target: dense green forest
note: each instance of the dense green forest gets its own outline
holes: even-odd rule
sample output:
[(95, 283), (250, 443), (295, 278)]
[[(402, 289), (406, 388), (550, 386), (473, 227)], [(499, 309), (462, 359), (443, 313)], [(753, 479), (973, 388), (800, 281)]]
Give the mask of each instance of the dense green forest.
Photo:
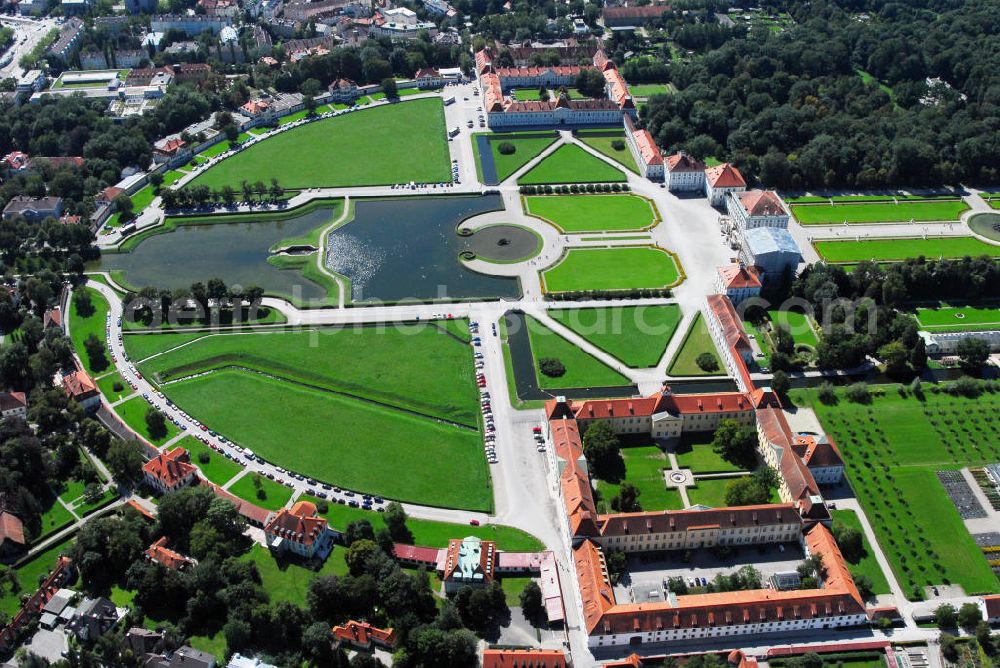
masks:
[[(665, 70), (679, 92), (652, 98), (642, 112), (643, 121), (664, 150), (685, 149), (702, 158), (710, 156), (734, 162), (746, 174), (774, 188), (801, 188), (1000, 183), (1000, 13), (990, 0), (914, 0), (903, 3), (880, 0), (817, 0), (786, 3), (794, 24), (779, 32), (766, 29), (706, 31), (702, 39), (683, 26), (675, 30), (695, 53), (666, 63)], [(612, 51), (623, 51), (621, 44), (612, 43)]]

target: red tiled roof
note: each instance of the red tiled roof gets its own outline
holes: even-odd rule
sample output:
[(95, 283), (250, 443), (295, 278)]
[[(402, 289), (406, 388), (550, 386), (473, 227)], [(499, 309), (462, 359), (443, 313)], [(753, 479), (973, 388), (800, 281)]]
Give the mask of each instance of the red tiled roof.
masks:
[(27, 407), (26, 396), (24, 392), (0, 392), (0, 412), (3, 412), (22, 409)]
[(726, 289), (760, 288), (762, 285), (759, 275), (759, 273), (755, 267), (741, 264), (735, 264), (726, 266), (719, 267), (718, 271), (722, 279), (722, 283)]
[(521, 78), (526, 77), (534, 78), (541, 77), (550, 72), (558, 76), (575, 76), (586, 69), (594, 69), (590, 66), (586, 66), (572, 65), (570, 66), (552, 66), (530, 67), (507, 67), (495, 68), (495, 72), (501, 79), (515, 77)]
[(24, 531), (22, 522), (18, 517), (7, 511), (4, 511), (0, 513), (0, 544), (8, 540), (19, 545), (25, 545)]
[(82, 167), (84, 162), (83, 157), (77, 156), (38, 156), (37, 159), (47, 161), (52, 167), (57, 168), (65, 166), (76, 167)]
[(745, 187), (746, 183), (739, 171), (729, 163), (724, 164), (708, 168), (705, 171), (707, 183), (714, 188)]
[(147, 558), (151, 561), (172, 570), (177, 570), (196, 563), (194, 560), (167, 547), (167, 538), (163, 536), (147, 548), (144, 553)]
[(414, 78), (417, 79), (425, 77), (436, 78), (440, 76), (439, 71), (433, 68), (421, 68), (415, 73)]
[(198, 470), (194, 465), (188, 463), (188, 454), (186, 449), (182, 447), (177, 447), (166, 453), (162, 453), (151, 459), (143, 465), (143, 472), (159, 480), (169, 487), (174, 485)]
[(564, 471), (560, 482), (564, 501), (572, 532), (574, 536), (591, 535), (598, 535), (599, 531), (597, 524), (598, 515), (589, 478), (586, 473), (580, 471), (574, 466)]
[(610, 69), (605, 69), (603, 73), (606, 83), (610, 88), (609, 95), (610, 99), (616, 102), (622, 108), (627, 108), (634, 107), (634, 103), (625, 81), (617, 69), (612, 68)]
[(529, 649), (484, 649), (482, 659), (482, 668), (564, 668), (568, 665), (563, 651), (559, 650)]
[(645, 129), (637, 130), (632, 134), (640, 153), (643, 157), (644, 162), (649, 165), (659, 165), (663, 164), (663, 158), (650, 132)]
[(475, 57), (476, 69), (479, 74), (484, 74), (492, 69), (492, 53), (486, 48), (476, 52)]
[(131, 499), (125, 504), (132, 508), (145, 518), (151, 521), (155, 521), (155, 516), (148, 510), (134, 499)]
[(670, 5), (649, 5), (645, 6), (604, 7), (603, 11), (603, 18), (613, 20), (650, 19), (657, 18), (670, 11)]
[(374, 642), (387, 647), (394, 647), (397, 641), (397, 637), (392, 628), (386, 629), (375, 627), (368, 623), (350, 620), (342, 625), (334, 626), (331, 630), (336, 640), (367, 649)]
[(707, 300), (710, 311), (720, 324), (726, 343), (738, 350), (746, 350), (750, 349), (749, 341), (743, 328), (742, 323), (729, 298), (724, 295), (708, 295)]
[(568, 462), (572, 462), (571, 467), (583, 456), (582, 442), (577, 421), (573, 419), (550, 420), (550, 423), (554, 452), (557, 457)]
[(581, 594), (585, 623), (588, 633), (592, 633), (606, 613), (615, 607), (616, 602), (603, 554), (591, 541), (585, 540), (572, 552)]
[(793, 441), (792, 449), (801, 457), (808, 467), (815, 468), (844, 466), (843, 459), (836, 445), (827, 437), (817, 439), (812, 436), (796, 436)]
[(101, 193), (95, 199), (100, 201), (111, 202), (119, 195), (125, 192), (123, 189), (114, 186), (110, 186), (101, 191)]
[(393, 554), (397, 559), (420, 562), (430, 565), (436, 565), (441, 551), (441, 548), (435, 548), (418, 546), (398, 543), (394, 543), (393, 550)]
[(705, 171), (705, 165), (686, 153), (682, 152), (677, 152), (667, 157), (665, 161), (667, 170), (671, 172), (688, 172)]
[(788, 215), (780, 199), (774, 191), (766, 191), (754, 190), (748, 192), (740, 193), (737, 197), (740, 204), (750, 217), (756, 217)]
[(290, 510), (282, 509), (264, 526), (265, 533), (281, 537), (303, 545), (310, 545), (324, 533), (328, 526), (327, 520), (316, 515), (317, 509), (313, 503), (306, 501), (298, 501)]
[(615, 68), (614, 62), (609, 59), (603, 49), (598, 49), (593, 56), (593, 65), (597, 68), (602, 71)]
[(71, 398), (80, 402), (98, 395), (98, 391), (93, 381), (85, 371), (81, 370), (77, 370), (63, 376), (62, 383), (64, 389)]
[(484, 107), (486, 112), (496, 112), (503, 111), (503, 97), (501, 85), (499, 79), (496, 74), (491, 73), (487, 73), (481, 76), (481, 80), (484, 96)]
[(796, 524), (800, 524), (801, 520), (791, 504), (768, 504), (764, 505), (715, 508), (707, 510), (653, 511), (631, 513), (623, 513), (600, 516), (601, 536), (617, 536), (650, 534), (713, 528), (732, 528)]
[[(480, 540), (480, 558), (479, 569), (483, 576), (483, 580), (486, 584), (493, 580), (495, 575), (496, 543), (492, 541)], [(447, 580), (458, 570), (460, 558), (460, 549), (465, 539), (451, 538), (446, 549), (445, 562), (442, 579)]]
[(165, 154), (171, 154), (175, 153), (186, 145), (186, 142), (179, 138), (173, 138), (175, 139), (164, 140), (154, 147), (155, 151)]

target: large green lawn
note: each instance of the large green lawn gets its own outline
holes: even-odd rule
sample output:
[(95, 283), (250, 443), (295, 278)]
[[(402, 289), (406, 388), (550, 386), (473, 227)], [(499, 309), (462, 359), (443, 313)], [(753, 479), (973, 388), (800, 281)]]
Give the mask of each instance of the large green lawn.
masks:
[(575, 309), (549, 309), (550, 317), (576, 332), (593, 344), (617, 358), (630, 367), (643, 368), (657, 366), (681, 319), (680, 307), (674, 304), (669, 305)]
[[(558, 138), (556, 134), (551, 132), (524, 132), (522, 133), (505, 133), (501, 134), (485, 133), (489, 138), (488, 142), (492, 156), (498, 182), (502, 182), (528, 162), (538, 155), (554, 142)], [(481, 163), (480, 144), (475, 134), (472, 143), (474, 147), (477, 171), (481, 181), (483, 177)], [(500, 152), (499, 147), (502, 143), (509, 143), (515, 147), (515, 152), (511, 154), (504, 154)]]
[(559, 148), (518, 179), (518, 183), (522, 185), (581, 183), (610, 183), (627, 181), (624, 173), (576, 145), (566, 144)]
[(858, 262), (866, 260), (885, 261), (896, 261), (923, 256), (929, 258), (960, 258), (966, 256), (983, 256), (1000, 257), (1000, 246), (988, 244), (974, 237), (938, 237), (929, 239), (911, 238), (883, 238), (858, 241), (834, 240), (817, 240), (812, 243), (821, 257), (829, 262)]
[[(711, 507), (726, 507), (725, 493), (728, 485), (737, 478), (700, 478), (695, 480), (695, 486), (686, 488), (689, 500), (692, 505), (703, 505)], [(779, 503), (780, 499), (774, 489), (768, 503)]]
[[(626, 143), (624, 131), (590, 130), (582, 130), (577, 132), (577, 138), (585, 144), (614, 160), (632, 172), (638, 174), (639, 168), (631, 150)], [(621, 141), (625, 145), (620, 149), (615, 148), (615, 141)]]
[(769, 310), (768, 315), (774, 327), (785, 325), (790, 332), (796, 345), (807, 345), (814, 349), (818, 344), (818, 338), (808, 317), (800, 311), (791, 311)]
[[(679, 376), (725, 375), (725, 371), (703, 316), (699, 313), (689, 329), (681, 346), (678, 350), (668, 369), (668, 375)], [(718, 370), (709, 372), (702, 370), (696, 363), (698, 356), (706, 352), (714, 356), (718, 365)]]
[(915, 313), (922, 328), (928, 331), (960, 331), (994, 329), (1000, 328), (1000, 308), (968, 306), (956, 307), (942, 305), (935, 308), (918, 308)]
[(264, 547), (254, 544), (250, 551), (241, 558), (255, 563), (260, 574), (262, 584), (272, 602), (287, 601), (304, 608), (307, 604), (306, 597), (309, 583), (317, 577), (329, 575), (345, 575), (348, 571), (345, 560), (346, 550), (343, 546), (336, 546), (322, 566), (318, 571), (313, 571), (296, 563), (280, 562)]
[(668, 489), (665, 484), (663, 469), (671, 467), (662, 449), (653, 445), (643, 446), (622, 447), (621, 452), (625, 470), (611, 480), (598, 480), (598, 490), (609, 512), (614, 512), (610, 506), (610, 499), (618, 493), (619, 485), (624, 482), (630, 483), (636, 486), (640, 493), (639, 502), (644, 510), (650, 511), (683, 509), (683, 503), (679, 492), (675, 489)]
[(845, 221), (849, 223), (864, 223), (926, 221), (949, 221), (958, 220), (960, 214), (970, 208), (961, 200), (947, 200), (943, 201), (902, 201), (898, 203), (892, 202), (876, 202), (845, 204), (798, 204), (790, 206), (791, 212), (802, 225), (830, 225), (841, 224)]
[(841, 392), (837, 405), (822, 405), (811, 390), (794, 390), (793, 399), (797, 405), (812, 405), (825, 430), (839, 446), (845, 460), (848, 478), (906, 595), (915, 596), (923, 586), (950, 582), (960, 584), (968, 594), (1000, 591), (1000, 585), (936, 476), (938, 470), (1000, 462), (1000, 426), (995, 419), (1000, 406), (1000, 397), (991, 393), (972, 399), (928, 392), (922, 401), (911, 395), (903, 399), (890, 385), (883, 396), (874, 396), (870, 404), (848, 403)]
[(165, 333), (159, 334), (125, 334), (123, 338), (124, 347), (131, 360), (136, 363), (147, 358), (152, 355), (157, 354), (169, 349), (206, 336), (207, 332)]
[(644, 98), (659, 94), (669, 94), (673, 92), (670, 84), (639, 84), (635, 85), (629, 85), (629, 89), (633, 96), (637, 98)]
[[(168, 385), (163, 390), (172, 400), (216, 430), (271, 462), (327, 482), (403, 501), (476, 510), (490, 510), (492, 495), (479, 432), (359, 400), (237, 370), (225, 370)], [(446, 388), (427, 386), (423, 393), (442, 391)]]
[(284, 485), (257, 474), (248, 473), (231, 485), (227, 490), (236, 496), (249, 501), (267, 510), (277, 511), (286, 505), (293, 493), (292, 489)]
[[(534, 358), (536, 375), (540, 387), (544, 389), (629, 385), (629, 380), (594, 357), (574, 345), (529, 315), (526, 319), (531, 347)], [(555, 358), (562, 362), (566, 370), (564, 375), (557, 377), (550, 377), (541, 372), (539, 361), (546, 358)]]
[[(77, 290), (83, 289), (90, 296), (93, 309), (93, 313), (87, 317), (82, 317), (78, 311), (74, 301), (71, 297), (69, 308), (69, 320), (70, 336), (76, 351), (86, 371), (93, 376), (110, 369), (112, 365), (110, 355), (106, 350), (106, 340), (105, 335), (106, 317), (109, 306), (107, 301), (100, 292), (92, 288), (84, 287)], [(92, 333), (100, 340), (105, 351), (103, 358), (106, 363), (97, 368), (93, 367), (83, 344)]]
[(659, 217), (652, 202), (640, 196), (631, 194), (613, 194), (611, 195), (547, 195), (529, 196), (524, 198), (525, 212), (543, 219), (551, 223), (562, 232), (628, 231), (646, 230), (659, 222)]
[(848, 561), (851, 574), (868, 576), (872, 583), (872, 592), (877, 595), (892, 593), (888, 581), (877, 561), (862, 527), (860, 520), (854, 510), (846, 509), (838, 509), (831, 511), (834, 529), (841, 525), (855, 529), (861, 533), (863, 542), (863, 553), (860, 559), (854, 562)]
[[(184, 447), (189, 451), (192, 463), (198, 466), (205, 478), (218, 485), (223, 485), (242, 471), (243, 467), (204, 444), (193, 436), (187, 436), (176, 443), (177, 446)], [(208, 461), (202, 461), (202, 455), (207, 455)]]
[(117, 405), (113, 409), (122, 420), (138, 434), (152, 443), (159, 446), (164, 444), (179, 433), (179, 428), (169, 421), (166, 422), (166, 435), (161, 438), (155, 439), (150, 437), (146, 419), (147, 411), (152, 407), (142, 396), (137, 396)]
[(217, 189), (227, 184), (238, 189), (243, 180), (268, 182), (273, 177), (285, 188), (377, 185), (394, 183), (450, 181), (448, 144), (446, 140), (443, 108), (440, 98), (423, 98), (410, 101), (376, 107), (310, 123), (284, 132), (252, 146), (210, 168), (189, 183)]
[[(474, 535), (484, 540), (496, 541), (500, 550), (516, 552), (530, 552), (543, 550), (544, 546), (537, 538), (519, 529), (508, 526), (491, 524), (478, 526), (459, 524), (408, 517), (406, 526), (410, 531), (415, 545), (434, 547), (446, 547), (450, 538), (461, 538)], [(376, 531), (386, 526), (381, 513), (334, 503), (328, 503), (328, 511), (320, 514), (329, 520), (332, 527), (343, 531), (351, 521), (367, 519)], [(318, 504), (323, 503), (320, 499), (306, 495), (301, 498)]]
[(672, 255), (661, 249), (649, 246), (632, 246), (611, 248), (570, 248), (555, 266), (543, 272), (542, 276), (545, 290), (549, 292), (620, 290), (637, 289), (656, 289), (670, 287), (679, 282), (680, 270)]
[[(307, 385), (349, 394), (474, 426), (479, 418), (470, 346), (429, 322), (423, 322), (410, 326), (326, 328), (309, 330), (214, 335), (198, 339), (141, 364), (139, 368), (146, 375), (161, 381), (188, 376), (208, 370), (236, 366), (249, 368)], [(163, 340), (163, 350), (190, 341), (186, 334), (156, 335)], [(155, 350), (153, 341), (143, 341), (142, 358)], [(464, 328), (467, 338), (467, 323), (463, 320), (453, 325)]]
[[(106, 372), (100, 377), (95, 379), (96, 384), (109, 403), (112, 403), (121, 399), (130, 394), (134, 391), (117, 371)], [(116, 386), (122, 389), (116, 390)]]

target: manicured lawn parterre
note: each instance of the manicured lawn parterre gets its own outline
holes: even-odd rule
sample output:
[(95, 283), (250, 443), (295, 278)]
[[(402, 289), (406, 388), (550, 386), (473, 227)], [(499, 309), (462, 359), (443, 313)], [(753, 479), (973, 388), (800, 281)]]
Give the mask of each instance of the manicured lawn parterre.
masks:
[(681, 314), (679, 306), (671, 305), (574, 309), (550, 309), (548, 313), (554, 319), (582, 336), (590, 342), (617, 358), (630, 367), (641, 368), (656, 366), (680, 322)]
[[(222, 486), (242, 471), (243, 467), (210, 448), (192, 436), (187, 436), (176, 443), (176, 446), (183, 447), (189, 451), (192, 463), (197, 465), (206, 479)], [(202, 455), (208, 455), (208, 462), (202, 461)]]
[(46, 499), (41, 501), (43, 507), (41, 517), (41, 525), (38, 538), (40, 539), (57, 530), (62, 528), (75, 521), (75, 519), (70, 511), (53, 495)]
[(75, 350), (85, 369), (91, 376), (96, 375), (111, 368), (112, 364), (109, 353), (105, 350), (104, 358), (108, 364), (100, 368), (93, 368), (83, 342), (93, 333), (106, 347), (105, 329), (106, 325), (106, 317), (109, 307), (107, 300), (95, 289), (87, 287), (77, 289), (82, 289), (90, 295), (93, 313), (87, 317), (82, 317), (78, 311), (74, 301), (71, 297), (69, 308), (69, 321), (70, 335)]
[[(617, 495), (621, 483), (627, 482), (636, 486), (640, 490), (639, 502), (644, 510), (654, 511), (659, 510), (676, 510), (683, 509), (683, 503), (679, 492), (675, 489), (667, 489), (662, 470), (671, 466), (662, 449), (654, 445), (639, 446), (623, 447), (621, 451), (624, 467), (623, 476), (612, 481), (598, 480), (598, 489), (605, 503), (610, 503), (611, 498)], [(609, 504), (608, 511), (613, 512)]]
[(833, 204), (798, 204), (790, 206), (791, 212), (802, 225), (829, 225), (840, 224), (846, 221), (850, 223), (906, 222), (913, 221), (947, 221), (958, 220), (960, 214), (969, 208), (964, 201), (959, 199), (948, 201), (916, 201), (855, 203)]
[(1000, 308), (971, 306), (955, 307), (943, 305), (935, 308), (916, 308), (916, 317), (922, 328), (928, 331), (960, 331), (994, 329), (1000, 328)]
[(551, 292), (602, 290), (655, 289), (671, 287), (680, 281), (680, 270), (673, 256), (662, 249), (649, 246), (631, 246), (611, 248), (570, 248), (556, 266), (543, 272), (542, 276), (545, 290)]
[[(237, 496), (268, 510), (278, 510), (286, 504), (293, 494), (293, 489), (254, 473), (248, 473), (228, 487), (228, 491)], [(261, 498), (259, 491), (263, 492), (263, 498)], [(258, 480), (260, 484), (259, 490), (257, 484)]]
[(627, 181), (624, 173), (576, 145), (567, 144), (560, 147), (517, 180), (519, 184), (526, 185), (576, 183), (610, 183)]
[[(527, 323), (530, 342), (535, 364), (536, 376), (540, 387), (544, 389), (629, 385), (628, 379), (557, 334), (534, 318), (528, 316), (524, 319)], [(539, 361), (545, 358), (556, 358), (565, 366), (565, 375), (558, 377), (550, 377), (541, 372)]]
[[(668, 369), (668, 374), (672, 376), (688, 376), (723, 375), (725, 372), (703, 316), (699, 313), (696, 317)], [(698, 356), (706, 352), (714, 356), (718, 364), (718, 371), (707, 372), (701, 369), (696, 362)]]
[(808, 317), (799, 311), (787, 311), (769, 310), (768, 315), (774, 327), (785, 326), (791, 333), (796, 345), (807, 345), (814, 349), (818, 344), (818, 338)]
[[(481, 133), (487, 135), (498, 183), (501, 182), (538, 155), (554, 142), (557, 138), (557, 134), (550, 132), (524, 132), (522, 133), (505, 133), (501, 134)], [(478, 175), (483, 179), (480, 150), (479, 133), (472, 136)], [(515, 147), (515, 152), (511, 154), (504, 154), (500, 152), (499, 147), (502, 143), (509, 143)]]
[[(543, 550), (544, 546), (537, 538), (517, 528), (501, 525), (490, 524), (475, 526), (408, 517), (406, 526), (410, 531), (415, 545), (434, 547), (446, 547), (449, 539), (476, 536), (484, 540), (496, 541), (500, 550), (515, 552), (530, 552)], [(332, 527), (343, 531), (351, 521), (367, 519), (376, 531), (386, 526), (381, 513), (329, 502), (328, 512), (320, 514), (330, 522)], [(319, 499), (305, 494), (302, 499), (319, 504), (323, 502)]]
[(1000, 406), (1000, 396), (986, 393), (974, 399), (926, 391), (923, 399), (902, 396), (890, 385), (882, 396), (874, 396), (869, 404), (849, 403), (840, 392), (837, 405), (826, 405), (818, 401), (813, 390), (793, 390), (793, 401), (798, 405), (812, 405), (825, 430), (838, 445), (845, 459), (847, 476), (906, 595), (920, 597), (922, 587), (950, 582), (961, 585), (968, 595), (1000, 591), (1000, 585), (936, 476), (938, 470), (1000, 462), (1000, 426), (995, 419)]
[(217, 189), (226, 184), (238, 188), (243, 179), (269, 181), (273, 176), (284, 188), (372, 185), (411, 182), (445, 182), (450, 180), (449, 160), (441, 99), (423, 98), (396, 104), (376, 107), (310, 123), (278, 134), (215, 165), (194, 179), (191, 183)]
[[(713, 507), (723, 507), (727, 506), (725, 498), (726, 488), (735, 478), (699, 478), (695, 480), (695, 486), (686, 488), (689, 500), (692, 505), (703, 505)], [(776, 503), (780, 502), (777, 492), (773, 490), (769, 503)]]
[(834, 530), (839, 526), (844, 526), (855, 529), (861, 533), (863, 544), (863, 556), (855, 562), (848, 561), (851, 574), (868, 576), (872, 583), (872, 592), (877, 595), (892, 593), (889, 584), (877, 561), (861, 525), (860, 520), (854, 510), (846, 509), (831, 510)]
[(242, 371), (226, 370), (165, 386), (164, 391), (171, 399), (217, 431), (252, 450), (269, 461), (333, 484), (409, 502), (488, 511), (492, 498), (480, 434), (476, 430), (456, 426), (363, 401)]
[[(638, 174), (639, 168), (632, 153), (625, 140), (624, 131), (588, 130), (577, 131), (577, 138), (585, 144), (616, 161), (632, 172)], [(623, 142), (623, 148), (617, 149), (613, 144), (617, 141)]]
[(817, 240), (812, 243), (821, 257), (831, 262), (858, 262), (866, 260), (885, 261), (895, 261), (923, 256), (929, 258), (960, 258), (966, 256), (983, 256), (1000, 257), (1000, 246), (988, 244), (974, 237), (940, 237), (927, 239), (913, 238), (885, 238), (857, 241), (835, 240)]
[[(245, 367), (311, 386), (341, 392), (475, 426), (478, 419), (477, 395), (475, 391), (471, 348), (427, 321), (408, 326), (328, 328), (260, 333), (222, 334), (205, 337), (142, 363), (139, 368), (147, 376), (162, 381), (233, 366)], [(187, 334), (159, 334), (164, 350), (191, 340)], [(143, 341), (144, 348), (141, 359), (154, 351), (152, 342)], [(466, 320), (456, 321), (453, 326), (468, 331)]]
[(517, 100), (522, 101), (535, 101), (540, 100), (540, 93), (538, 89), (530, 88), (521, 88), (511, 91), (512, 97), (516, 96)]
[(542, 195), (523, 197), (525, 212), (548, 221), (561, 231), (566, 232), (626, 231), (646, 230), (659, 222), (659, 216), (653, 203), (641, 196), (630, 194), (613, 194), (609, 195)]
[(130, 427), (141, 436), (156, 445), (162, 445), (178, 434), (180, 430), (172, 423), (166, 420), (166, 436), (155, 440), (150, 437), (145, 417), (148, 410), (153, 407), (141, 396), (137, 396), (113, 407), (116, 414)]
[(262, 583), (272, 602), (287, 601), (301, 607), (306, 607), (306, 595), (309, 583), (317, 577), (329, 575), (345, 575), (348, 571), (344, 558), (347, 549), (337, 544), (319, 571), (313, 571), (296, 563), (280, 562), (264, 547), (255, 543), (251, 549), (242, 559), (255, 563), (260, 574)]

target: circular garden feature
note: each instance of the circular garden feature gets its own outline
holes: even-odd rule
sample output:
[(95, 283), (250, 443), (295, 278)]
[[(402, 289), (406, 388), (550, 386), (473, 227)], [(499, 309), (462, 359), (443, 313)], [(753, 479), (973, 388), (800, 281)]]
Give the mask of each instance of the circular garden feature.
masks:
[(989, 212), (973, 214), (969, 219), (968, 224), (971, 230), (976, 234), (984, 238), (1000, 243), (1000, 213)]
[(499, 224), (487, 226), (466, 234), (466, 230), (460, 231), (463, 246), (462, 255), (463, 259), (474, 259), (468, 255), (490, 262), (509, 263), (523, 261), (535, 256), (541, 250), (542, 240), (538, 234), (528, 228), (511, 224)]

